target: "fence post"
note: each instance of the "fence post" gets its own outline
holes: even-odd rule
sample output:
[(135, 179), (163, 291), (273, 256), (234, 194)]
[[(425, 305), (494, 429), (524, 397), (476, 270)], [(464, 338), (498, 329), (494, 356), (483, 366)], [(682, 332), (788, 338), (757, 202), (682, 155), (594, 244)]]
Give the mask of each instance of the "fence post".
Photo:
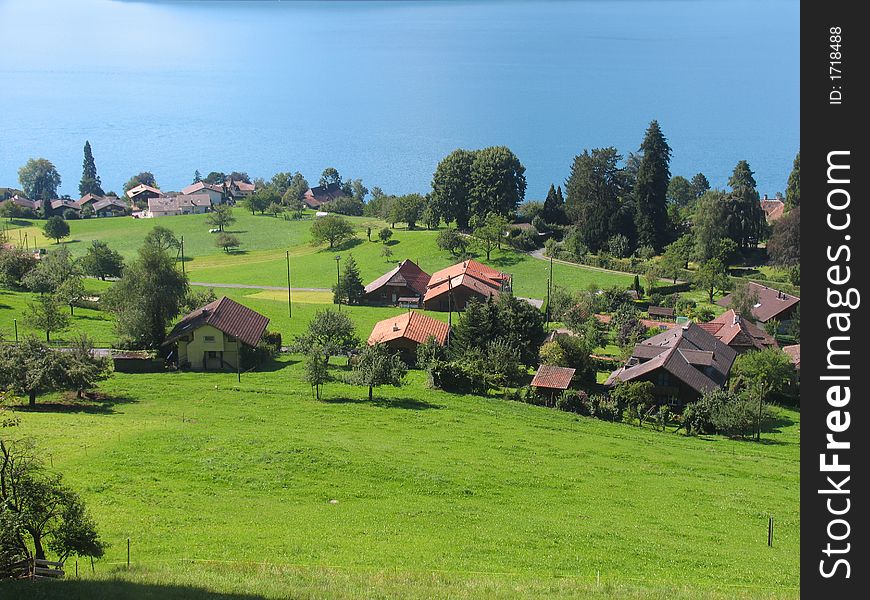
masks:
[(78, 561), (76, 558), (75, 563), (75, 575), (78, 580), (79, 574), (78, 565)]
[(774, 520), (772, 516), (773, 515), (769, 516), (768, 531), (768, 546), (772, 548), (773, 534)]
[(131, 568), (130, 567), (130, 539), (128, 536), (127, 541), (127, 569)]

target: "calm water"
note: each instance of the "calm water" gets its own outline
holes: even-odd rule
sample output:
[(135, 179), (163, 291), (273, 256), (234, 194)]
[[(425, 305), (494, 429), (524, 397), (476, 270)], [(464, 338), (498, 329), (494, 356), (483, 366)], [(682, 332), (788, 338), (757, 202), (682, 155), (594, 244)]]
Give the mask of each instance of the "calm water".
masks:
[(689, 176), (702, 170), (715, 186), (724, 186), (736, 161), (749, 159), (763, 194), (783, 190), (799, 140), (799, 3), (795, 1), (563, 1), (323, 2), (157, 2), (0, 0), (0, 186), (17, 185), (17, 168), (32, 155), (52, 159), (64, 177), (61, 192), (76, 196), (85, 138), (90, 140), (105, 188), (120, 191), (124, 181), (140, 170), (153, 170), (162, 189), (178, 189), (190, 183), (194, 171), (239, 170), (266, 177), (279, 170), (300, 170), (312, 182), (327, 165), (393, 193), (427, 190), (437, 161), (456, 147), (510, 146), (527, 167), (528, 198), (541, 198), (551, 182), (563, 183), (574, 155), (586, 148), (614, 145), (624, 154), (637, 150), (649, 120), (658, 119), (673, 148), (672, 173)]

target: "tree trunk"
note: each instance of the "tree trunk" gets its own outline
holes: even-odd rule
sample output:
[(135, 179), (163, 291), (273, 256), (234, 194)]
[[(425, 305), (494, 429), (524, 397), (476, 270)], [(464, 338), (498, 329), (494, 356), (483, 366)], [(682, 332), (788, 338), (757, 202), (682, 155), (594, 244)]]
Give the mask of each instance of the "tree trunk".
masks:
[(71, 302), (69, 306), (70, 308), (70, 312), (71, 316), (74, 316), (74, 307), (72, 303)]
[(37, 395), (35, 390), (33, 390), (29, 392), (29, 406), (32, 406), (31, 407), (36, 405), (36, 399)]
[(29, 531), (33, 539), (35, 551), (34, 556), (36, 559), (45, 560), (46, 557), (44, 549), (41, 543), (41, 535), (38, 534), (32, 531)]
[(368, 395), (369, 401), (372, 401), (373, 397), (373, 386), (369, 386)]
[(47, 343), (50, 343), (50, 331), (48, 330), (46, 330), (46, 339)]

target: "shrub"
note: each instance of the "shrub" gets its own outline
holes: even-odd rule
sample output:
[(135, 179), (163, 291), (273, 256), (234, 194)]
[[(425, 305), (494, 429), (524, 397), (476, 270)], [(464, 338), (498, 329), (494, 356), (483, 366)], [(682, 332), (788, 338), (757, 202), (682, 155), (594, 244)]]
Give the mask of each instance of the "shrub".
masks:
[(588, 407), (589, 399), (585, 391), (564, 390), (556, 400), (556, 408), (563, 411), (581, 414), (588, 414)]
[(544, 254), (549, 257), (557, 257), (559, 252), (559, 245), (554, 239), (550, 238), (545, 241), (544, 246), (545, 251)]
[(656, 252), (654, 248), (650, 246), (643, 246), (637, 249), (636, 253), (639, 258), (646, 261), (651, 259), (656, 256)]

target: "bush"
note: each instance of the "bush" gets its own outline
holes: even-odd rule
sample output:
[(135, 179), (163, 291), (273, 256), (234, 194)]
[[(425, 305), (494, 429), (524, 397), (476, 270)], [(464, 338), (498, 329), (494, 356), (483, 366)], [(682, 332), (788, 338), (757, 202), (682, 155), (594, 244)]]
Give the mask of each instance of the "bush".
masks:
[(513, 248), (522, 251), (530, 251), (540, 247), (540, 237), (533, 230), (524, 230), (517, 228), (512, 228), (508, 230), (508, 244)]
[(532, 220), (531, 223), (534, 229), (539, 233), (543, 233), (549, 230), (544, 220), (540, 215), (536, 215)]
[(261, 364), (267, 360), (275, 357), (280, 353), (282, 345), (282, 338), (280, 332), (271, 332), (266, 330), (256, 347), (252, 347), (245, 345), (241, 345), (241, 365), (243, 369), (251, 369)]
[(544, 246), (545, 251), (544, 254), (549, 257), (557, 258), (559, 253), (559, 245), (554, 239), (550, 238), (545, 241)]
[(483, 374), (473, 365), (469, 365), (462, 362), (435, 361), (429, 365), (430, 378), (434, 386), (448, 392), (484, 394), (489, 387)]
[(650, 246), (643, 246), (637, 249), (636, 253), (639, 258), (646, 261), (651, 259), (656, 256), (656, 252), (654, 248)]
[(589, 398), (585, 391), (564, 390), (556, 400), (556, 408), (559, 410), (581, 414), (589, 415)]

